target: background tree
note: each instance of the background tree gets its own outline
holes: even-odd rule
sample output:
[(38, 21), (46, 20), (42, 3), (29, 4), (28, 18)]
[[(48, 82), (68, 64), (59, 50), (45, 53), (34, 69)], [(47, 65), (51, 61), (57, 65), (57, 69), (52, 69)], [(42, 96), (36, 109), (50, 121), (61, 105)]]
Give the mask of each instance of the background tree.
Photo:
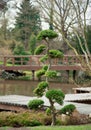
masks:
[[(49, 24), (51, 23), (55, 30), (56, 29), (61, 35), (62, 39), (61, 44), (62, 42), (62, 48), (64, 52), (65, 50), (65, 54), (67, 52), (68, 48), (68, 46), (65, 41), (65, 40), (63, 39), (68, 37), (68, 33), (71, 25), (73, 25), (76, 21), (75, 22), (76, 18), (76, 14), (75, 16), (74, 11), (70, 0), (64, 0), (66, 1), (62, 0), (61, 1), (57, 0), (48, 0), (50, 1), (44, 0), (37, 0), (38, 3), (41, 8), (42, 12), (42, 16), (46, 22), (50, 23)], [(63, 34), (63, 35), (61, 34), (62, 32)]]
[(7, 35), (8, 31), (8, 26), (9, 18), (7, 16), (8, 7), (6, 3), (2, 11), (1, 12), (1, 17), (0, 22), (1, 26), (2, 34), (4, 40), (7, 40), (7, 37), (8, 33)]
[[(85, 56), (85, 62), (84, 62), (87, 68), (91, 70), (90, 62), (89, 59), (90, 55), (89, 48), (87, 44), (87, 38), (86, 34), (87, 30), (87, 16), (89, 5), (91, 1), (89, 0), (64, 0), (66, 1), (62, 0), (60, 1), (58, 0), (54, 0), (53, 5), (54, 3), (52, 17), (52, 22), (55, 29), (60, 33), (63, 43), (64, 53), (68, 52), (67, 51), (68, 45), (71, 48), (78, 57), (81, 60), (79, 56), (78, 50), (73, 46), (72, 42), (74, 42), (69, 39), (69, 35), (71, 38), (71, 36), (76, 35), (77, 38), (79, 42), (79, 45), (82, 51)], [(37, 3), (38, 1), (40, 7), (41, 7), (43, 12), (42, 13), (43, 18), (44, 16), (45, 21), (49, 22), (50, 20), (50, 13), (52, 0), (46, 1), (48, 0), (37, 0)], [(80, 37), (83, 37), (83, 43), (82, 43), (80, 39)], [(84, 44), (85, 49), (83, 48), (82, 44)], [(79, 30), (77, 28), (78, 26)]]
[(18, 33), (17, 37), (18, 39), (18, 40), (22, 41), (23, 44), (26, 49), (28, 49), (29, 45), (29, 39), (33, 32), (35, 35), (41, 30), (41, 24), (39, 11), (37, 7), (36, 6), (34, 7), (31, 1), (30, 3), (30, 0), (23, 0), (22, 2), (18, 8), (19, 12), (18, 10), (17, 14), (15, 28)]
[(12, 52), (9, 47), (9, 43), (10, 45), (12, 41), (11, 38), (11, 31), (9, 27), (9, 21), (10, 19), (8, 13), (9, 8), (8, 3), (9, 0), (5, 0), (7, 1), (3, 1), (1, 2), (0, 0), (0, 3), (4, 4), (2, 11), (0, 8), (0, 53), (1, 55), (5, 54), (3, 55), (8, 55), (12, 54)]
[[(73, 43), (72, 45), (75, 47), (79, 54), (84, 54), (82, 50), (78, 39), (76, 35), (74, 33), (74, 37), (73, 35), (70, 40), (74, 42)], [(91, 25), (87, 25), (87, 29), (86, 34), (87, 44), (90, 52), (91, 54)], [(82, 44), (82, 46), (86, 52), (86, 49), (84, 45), (84, 40), (82, 36), (79, 36), (79, 38)], [(79, 29), (78, 28), (78, 30), (79, 30)]]

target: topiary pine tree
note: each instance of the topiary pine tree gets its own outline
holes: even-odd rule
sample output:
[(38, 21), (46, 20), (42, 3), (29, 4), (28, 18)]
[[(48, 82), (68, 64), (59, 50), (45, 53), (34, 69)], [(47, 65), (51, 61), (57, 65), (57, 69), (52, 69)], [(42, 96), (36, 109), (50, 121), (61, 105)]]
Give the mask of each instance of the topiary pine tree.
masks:
[[(47, 79), (51, 78), (55, 78), (57, 76), (57, 72), (53, 70), (49, 70), (51, 69), (51, 59), (54, 58), (61, 58), (63, 57), (63, 53), (58, 50), (50, 50), (49, 46), (50, 42), (48, 42), (52, 39), (57, 37), (58, 35), (57, 33), (52, 30), (43, 30), (45, 31), (41, 31), (37, 37), (38, 40), (44, 40), (46, 41), (46, 45), (37, 46), (39, 47), (37, 49), (36, 47), (35, 54), (39, 54), (38, 55), (42, 53), (42, 52), (46, 50), (46, 54), (43, 58), (42, 56), (41, 62), (42, 60), (43, 62), (47, 60), (48, 62), (48, 64), (43, 66), (44, 67), (40, 70), (38, 70), (37, 74), (39, 77), (44, 75), (46, 77), (46, 81), (43, 81), (39, 83), (37, 87), (34, 91), (35, 94), (39, 97), (46, 96), (46, 98), (48, 98), (50, 105), (46, 111), (47, 111), (48, 114), (49, 110), (51, 115), (52, 115), (52, 124), (50, 125), (55, 125), (56, 123), (56, 117), (57, 111), (54, 104), (57, 103), (61, 105), (63, 104), (64, 97), (65, 97), (64, 93), (60, 90), (52, 89), (49, 88), (49, 80)], [(31, 102), (30, 100), (28, 106), (31, 108), (29, 104), (31, 104), (32, 100)], [(38, 106), (37, 107), (38, 109)]]

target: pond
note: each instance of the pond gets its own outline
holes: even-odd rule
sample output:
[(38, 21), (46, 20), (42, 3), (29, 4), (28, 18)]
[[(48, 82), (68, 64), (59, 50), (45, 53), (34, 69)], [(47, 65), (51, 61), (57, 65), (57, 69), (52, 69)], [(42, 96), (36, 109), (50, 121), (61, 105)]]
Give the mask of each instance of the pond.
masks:
[[(9, 95), (17, 95), (28, 96), (32, 97), (34, 96), (33, 91), (36, 87), (38, 83), (38, 81), (29, 81), (13, 80), (0, 80), (0, 96)], [(78, 87), (73, 84), (66, 84), (55, 82), (50, 82), (50, 86), (53, 90), (53, 88), (56, 89), (61, 89), (65, 94), (69, 94), (73, 93), (73, 89), (71, 88)], [(76, 103), (73, 105), (76, 105), (77, 109), (80, 113), (84, 114), (88, 114), (91, 113), (91, 104), (87, 105), (89, 104), (81, 104), (77, 103), (77, 105)]]
[[(36, 87), (38, 83), (38, 81), (28, 81), (14, 80), (0, 80), (0, 96), (3, 95), (19, 95), (30, 96), (34, 96), (33, 91)], [(68, 93), (68, 94), (73, 93), (73, 92), (72, 88), (77, 87), (73, 84), (64, 84), (56, 82), (50, 82), (50, 86), (53, 90), (53, 88), (56, 89), (61, 89), (65, 94)]]

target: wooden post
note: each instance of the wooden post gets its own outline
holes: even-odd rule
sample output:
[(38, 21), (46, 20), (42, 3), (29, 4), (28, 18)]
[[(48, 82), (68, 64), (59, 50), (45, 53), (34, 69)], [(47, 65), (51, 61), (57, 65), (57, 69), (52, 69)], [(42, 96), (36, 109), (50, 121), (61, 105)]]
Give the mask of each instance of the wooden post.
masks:
[(15, 58), (13, 56), (12, 58), (12, 63), (13, 67), (15, 63)]
[(76, 70), (73, 70), (73, 79), (75, 82), (76, 78)]
[(6, 66), (7, 60), (6, 56), (5, 58), (4, 56), (4, 66)]
[(35, 70), (32, 70), (32, 78), (34, 82), (35, 79)]
[(70, 76), (69, 78), (70, 74), (69, 76), (69, 70), (66, 70), (68, 79), (68, 82), (70, 82), (69, 80)]
[(21, 65), (23, 65), (23, 57), (21, 57)]

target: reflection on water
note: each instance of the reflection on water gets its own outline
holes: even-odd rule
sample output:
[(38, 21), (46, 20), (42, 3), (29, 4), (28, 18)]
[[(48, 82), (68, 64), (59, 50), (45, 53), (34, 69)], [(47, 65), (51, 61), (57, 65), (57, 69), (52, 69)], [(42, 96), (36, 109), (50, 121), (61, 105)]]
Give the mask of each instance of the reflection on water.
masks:
[[(18, 95), (33, 96), (33, 94), (34, 96), (33, 91), (36, 87), (38, 83), (37, 81), (24, 81), (10, 80), (6, 80), (4, 81), (0, 81), (0, 95)], [(52, 82), (50, 84), (51, 88), (60, 89), (65, 93), (73, 93), (73, 92), (72, 88), (75, 87), (74, 84), (65, 84)]]

